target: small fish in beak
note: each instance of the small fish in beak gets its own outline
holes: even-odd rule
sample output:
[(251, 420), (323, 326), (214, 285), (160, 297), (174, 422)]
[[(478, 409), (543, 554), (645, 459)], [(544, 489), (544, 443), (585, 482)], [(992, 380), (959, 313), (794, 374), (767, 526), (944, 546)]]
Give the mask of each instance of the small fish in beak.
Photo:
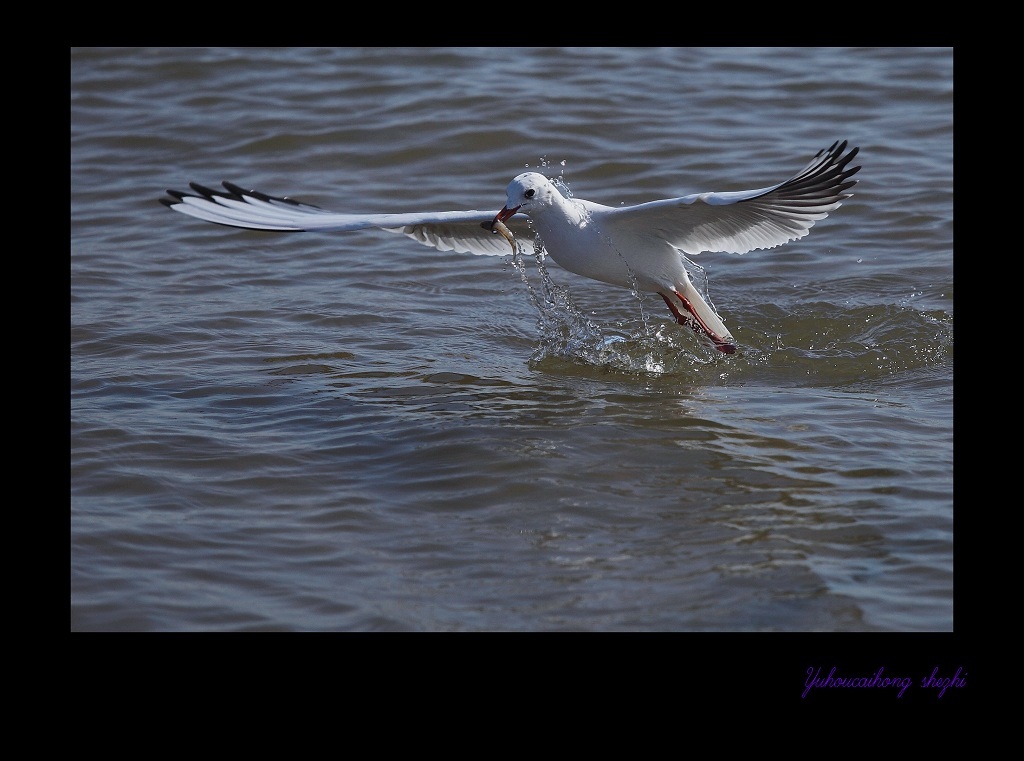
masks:
[(501, 213), (490, 223), (485, 222), (481, 223), (481, 227), (489, 230), (495, 234), (501, 234), (509, 243), (512, 249), (513, 254), (517, 253), (517, 245), (515, 237), (509, 228), (503, 223)]

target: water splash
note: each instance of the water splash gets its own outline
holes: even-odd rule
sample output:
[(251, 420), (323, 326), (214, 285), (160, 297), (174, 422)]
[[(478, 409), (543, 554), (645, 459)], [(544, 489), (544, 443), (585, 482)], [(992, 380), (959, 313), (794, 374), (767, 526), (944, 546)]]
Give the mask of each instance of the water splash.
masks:
[(523, 255), (522, 245), (517, 240), (516, 251), (511, 260), (526, 286), (531, 301), (538, 313), (537, 327), (543, 339), (537, 351), (543, 351), (547, 348), (567, 347), (603, 339), (600, 328), (583, 313), (573, 300), (568, 289), (553, 282), (546, 268), (546, 253), (542, 242), (538, 236), (534, 243), (533, 253), (541, 283), (539, 292), (530, 281)]
[(531, 281), (522, 246), (517, 240), (516, 252), (511, 260), (527, 288), (530, 299), (538, 314), (537, 326), (540, 339), (529, 361), (533, 367), (552, 361), (567, 361), (609, 371), (658, 376), (686, 370), (718, 361), (718, 353), (694, 340), (687, 331), (673, 331), (673, 326), (651, 320), (642, 305), (643, 295), (634, 288), (633, 293), (641, 307), (641, 318), (638, 324), (630, 326), (620, 324), (613, 328), (599, 326), (576, 305), (568, 288), (557, 284), (551, 279), (546, 266), (546, 253), (541, 240), (536, 238), (532, 252), (540, 285)]

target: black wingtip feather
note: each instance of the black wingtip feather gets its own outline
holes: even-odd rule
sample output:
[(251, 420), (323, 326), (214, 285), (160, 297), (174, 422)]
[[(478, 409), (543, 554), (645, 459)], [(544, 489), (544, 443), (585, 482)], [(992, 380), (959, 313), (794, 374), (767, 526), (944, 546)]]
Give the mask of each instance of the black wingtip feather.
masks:
[(234, 196), (241, 200), (244, 196), (249, 195), (260, 199), (260, 194), (254, 190), (246, 190), (235, 184), (227, 181), (222, 181), (222, 186), (230, 192)]
[(294, 206), (304, 206), (314, 208), (320, 208), (311, 204), (307, 204), (288, 197), (276, 197), (261, 192), (254, 189), (246, 190), (235, 184), (227, 181), (222, 181), (222, 185), (240, 200), (244, 200), (245, 195), (269, 203), (285, 203)]
[(223, 191), (212, 189), (195, 182), (190, 182), (189, 185), (193, 190), (209, 200), (212, 200), (216, 197), (222, 197), (231, 198), (234, 200), (241, 200), (241, 198), (233, 194), (224, 193)]

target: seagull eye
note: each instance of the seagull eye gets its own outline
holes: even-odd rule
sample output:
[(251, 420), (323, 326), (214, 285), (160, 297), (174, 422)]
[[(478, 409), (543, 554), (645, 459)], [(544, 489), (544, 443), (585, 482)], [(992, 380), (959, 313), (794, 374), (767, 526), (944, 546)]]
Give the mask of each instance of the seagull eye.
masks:
[(532, 188), (525, 191), (524, 196), (529, 199), (534, 197), (536, 191)]

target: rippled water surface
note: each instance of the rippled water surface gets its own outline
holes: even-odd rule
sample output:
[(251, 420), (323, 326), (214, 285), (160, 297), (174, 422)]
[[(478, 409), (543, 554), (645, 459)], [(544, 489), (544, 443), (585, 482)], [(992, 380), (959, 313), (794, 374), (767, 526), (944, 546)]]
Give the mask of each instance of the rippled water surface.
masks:
[[(72, 630), (747, 631), (953, 631), (953, 454), (952, 51), (947, 49), (268, 49), (82, 49), (71, 50), (71, 626)], [(443, 253), (384, 232), (273, 234), (223, 228), (174, 214), (157, 202), (166, 189), (229, 181), (344, 212), (501, 208), (506, 183), (527, 166), (560, 178), (572, 195), (618, 206), (700, 191), (759, 188), (787, 179), (821, 149), (843, 139), (861, 148), (855, 195), (801, 240), (772, 251), (694, 256), (711, 298), (741, 347), (724, 356), (672, 321), (661, 300), (583, 279), (528, 251), (519, 259)]]

